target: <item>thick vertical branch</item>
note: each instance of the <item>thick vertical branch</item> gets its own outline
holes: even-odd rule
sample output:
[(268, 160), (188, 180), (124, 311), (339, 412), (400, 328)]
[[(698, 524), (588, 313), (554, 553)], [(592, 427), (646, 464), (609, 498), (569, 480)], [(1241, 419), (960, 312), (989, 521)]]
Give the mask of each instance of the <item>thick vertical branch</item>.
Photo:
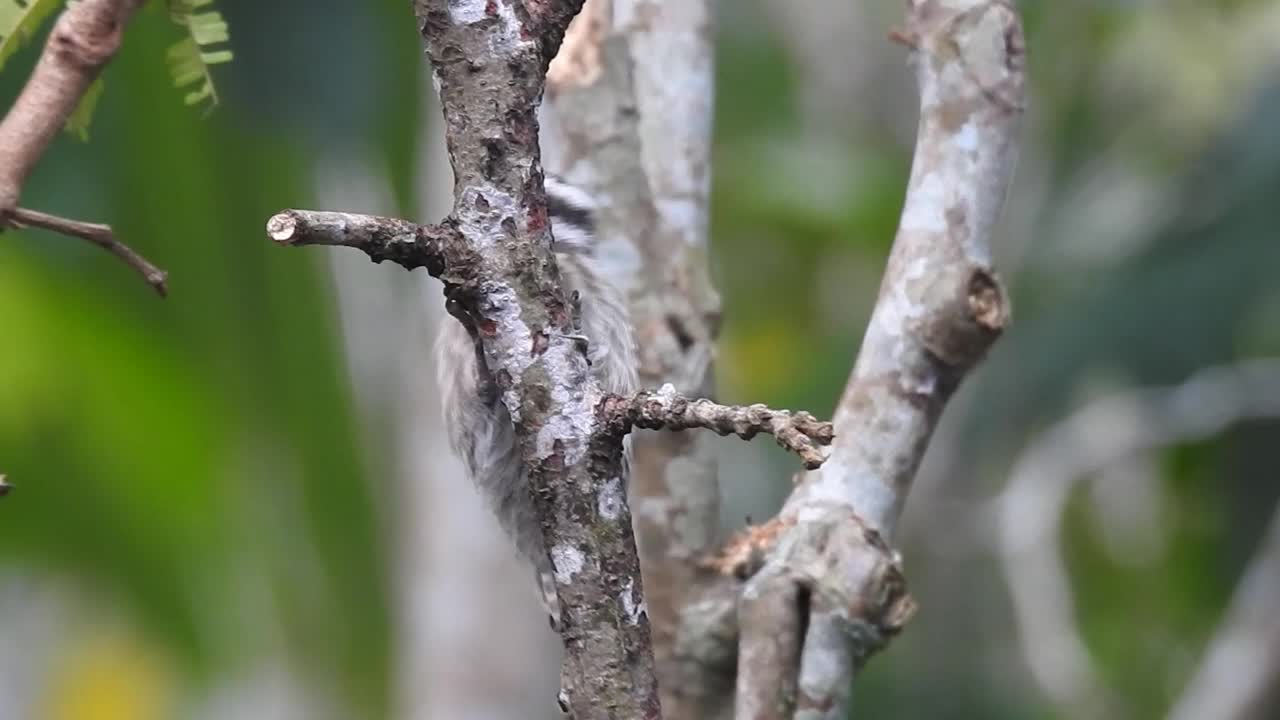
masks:
[(542, 187), (536, 112), (548, 64), (582, 0), (525, 3), (514, 0), (414, 0), (444, 110), (449, 155), (456, 179), (451, 222), (463, 242), (448, 245), (443, 275), (448, 293), (470, 313), (501, 396), (516, 425), (561, 599), (562, 634), (566, 649), (562, 701), (576, 718), (657, 718), (659, 711), (647, 615), (627, 503), (607, 493), (621, 473), (618, 439), (591, 443), (600, 422), (594, 411), (603, 394), (589, 376), (585, 352), (574, 342), (571, 307), (558, 287)]
[[(552, 166), (602, 199), (600, 230), (609, 253), (628, 260), (629, 276), (618, 279), (629, 289), (643, 384), (654, 387), (667, 383), (690, 395), (712, 396), (714, 345), (719, 325), (719, 298), (709, 278), (707, 230), (713, 88), (712, 4), (707, 0), (588, 0), (551, 69), (548, 92), (549, 118), (543, 142)], [(678, 636), (681, 610), (702, 594), (711, 576), (699, 563), (717, 540), (719, 502), (713, 446), (708, 435), (661, 431), (636, 434), (630, 494), (638, 510), (636, 524), (666, 716), (673, 720), (711, 717), (712, 709), (726, 705), (713, 688), (725, 689), (732, 666), (718, 668), (728, 674), (715, 683), (705, 662), (684, 655)], [(685, 649), (706, 647), (696, 642)]]
[(893, 36), (910, 47), (922, 99), (917, 144), (902, 218), (873, 314), (849, 383), (834, 418), (836, 436), (830, 460), (804, 478), (783, 509), (781, 521), (791, 524), (762, 570), (746, 586), (743, 603), (768, 602), (770, 593), (790, 593), (795, 586), (809, 602), (789, 604), (786, 610), (808, 620), (801, 647), (798, 683), (776, 677), (779, 669), (758, 658), (787, 654), (774, 646), (794, 640), (768, 631), (776, 622), (742, 626), (736, 718), (844, 718), (852, 674), (901, 627), (912, 611), (895, 555), (884, 542), (892, 532), (936, 422), (956, 387), (999, 335), (1009, 318), (1008, 300), (991, 266), (989, 244), (1012, 174), (1018, 130), (1025, 102), (1022, 34), (1015, 8), (1002, 0), (910, 0), (905, 30)]

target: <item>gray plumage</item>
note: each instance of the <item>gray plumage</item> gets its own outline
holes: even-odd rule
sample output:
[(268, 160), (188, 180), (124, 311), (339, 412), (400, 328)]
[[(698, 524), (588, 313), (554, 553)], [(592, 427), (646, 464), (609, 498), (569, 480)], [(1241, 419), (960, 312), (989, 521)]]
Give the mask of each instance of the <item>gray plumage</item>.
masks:
[[(535, 567), (543, 602), (556, 622), (557, 607), (550, 565), (510, 416), (494, 388), (475, 343), (460, 321), (449, 317), (443, 321), (436, 345), (438, 377), (446, 429), (451, 447), (522, 556)], [(553, 246), (565, 294), (579, 293), (582, 333), (588, 338), (591, 372), (606, 392), (628, 395), (638, 388), (634, 342), (625, 297), (600, 268), (593, 217), (595, 207), (589, 195), (550, 176), (545, 183), (554, 242)]]

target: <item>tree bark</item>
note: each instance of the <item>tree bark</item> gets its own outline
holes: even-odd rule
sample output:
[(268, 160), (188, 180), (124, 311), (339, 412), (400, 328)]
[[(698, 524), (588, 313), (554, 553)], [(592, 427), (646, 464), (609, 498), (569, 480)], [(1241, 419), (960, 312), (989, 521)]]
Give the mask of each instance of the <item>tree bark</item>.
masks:
[[(670, 383), (681, 393), (714, 397), (714, 353), (720, 322), (720, 300), (708, 273), (708, 207), (713, 90), (713, 15), (709, 0), (588, 0), (550, 70), (542, 146), (549, 166), (601, 199), (600, 233), (606, 249), (626, 271), (620, 282), (629, 292), (643, 384), (652, 387)], [(681, 613), (717, 579), (702, 562), (713, 552), (719, 535), (719, 496), (714, 448), (709, 437), (662, 431), (635, 434), (630, 496), (637, 510), (636, 530), (657, 658), (664, 715), (670, 720), (705, 720), (726, 709), (732, 682), (731, 667), (709, 675), (705, 664), (684, 654), (678, 637)]]

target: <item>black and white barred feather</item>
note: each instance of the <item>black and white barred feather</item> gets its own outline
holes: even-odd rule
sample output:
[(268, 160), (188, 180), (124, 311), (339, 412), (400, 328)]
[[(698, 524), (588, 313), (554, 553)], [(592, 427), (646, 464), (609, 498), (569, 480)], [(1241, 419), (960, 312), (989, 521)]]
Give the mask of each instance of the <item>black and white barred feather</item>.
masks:
[[(441, 391), (445, 427), (455, 453), (521, 554), (535, 567), (543, 600), (555, 619), (557, 609), (552, 572), (511, 419), (494, 386), (473, 339), (460, 321), (445, 319), (436, 344), (438, 378)], [(582, 332), (588, 339), (590, 370), (604, 391), (623, 395), (633, 393), (638, 387), (634, 341), (625, 297), (599, 265), (594, 216), (596, 206), (589, 194), (548, 175), (545, 181), (555, 256), (566, 295), (579, 294)]]

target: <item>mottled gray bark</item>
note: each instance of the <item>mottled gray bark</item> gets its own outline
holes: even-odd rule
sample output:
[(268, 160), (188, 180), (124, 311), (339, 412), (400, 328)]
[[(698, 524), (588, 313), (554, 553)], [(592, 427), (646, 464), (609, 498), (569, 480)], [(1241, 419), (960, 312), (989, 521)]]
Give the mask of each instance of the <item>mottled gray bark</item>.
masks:
[[(704, 717), (723, 712), (737, 644), (736, 718), (836, 717), (845, 711), (853, 672), (907, 620), (912, 610), (896, 557), (886, 544), (938, 417), (955, 388), (999, 334), (1008, 318), (1007, 300), (990, 265), (989, 241), (1014, 165), (1014, 148), (1024, 103), (1021, 32), (1013, 7), (1001, 1), (908, 2), (908, 25), (896, 37), (911, 47), (921, 86), (921, 124), (906, 208), (875, 312), (837, 418), (834, 461), (804, 478), (778, 519), (744, 534), (715, 563), (724, 573), (749, 580), (709, 579), (700, 560), (715, 522), (704, 513), (709, 503), (682, 504), (714, 492), (714, 483), (695, 472), (673, 477), (677, 464), (660, 464), (652, 496), (637, 491), (636, 503), (653, 501), (659, 512), (641, 514), (645, 578), (650, 588), (665, 705), (671, 718)], [(703, 115), (709, 115), (710, 55), (705, 3), (591, 2), (553, 71), (554, 142), (562, 171), (603, 195), (616, 217), (606, 232), (636, 259), (632, 298), (639, 338), (660, 348), (667, 329), (681, 330), (687, 308), (706, 297), (705, 262), (704, 225), (675, 222), (664, 229), (659, 188), (705, 171)], [(649, 373), (678, 375), (684, 366), (674, 353), (650, 357)], [(686, 348), (712, 343), (715, 334), (690, 333), (682, 340)], [(688, 184), (683, 198), (697, 198), (702, 185)], [(662, 22), (677, 18), (684, 23), (674, 35)], [(672, 273), (692, 283), (669, 282)], [(801, 5), (789, 12), (817, 12)], [(646, 81), (661, 72), (661, 85)]]
[[(848, 715), (848, 691), (858, 668), (897, 632), (913, 612), (896, 557), (887, 544), (938, 418), (956, 387), (999, 335), (1009, 318), (1008, 301), (991, 265), (989, 243), (1015, 164), (1017, 135), (1024, 107), (1024, 55), (1019, 17), (1011, 4), (997, 0), (914, 0), (908, 3), (906, 27), (893, 36), (910, 48), (921, 97), (920, 125), (907, 197), (878, 300), (849, 383), (835, 414), (836, 437), (828, 463), (804, 477), (781, 512), (778, 545), (744, 589), (743, 604), (749, 608), (761, 602), (802, 622), (780, 617), (741, 627), (736, 718), (840, 718)], [(778, 678), (770, 657), (800, 655), (796, 678)], [(799, 650), (777, 648), (797, 641), (792, 634), (776, 634), (774, 627), (804, 626)], [(772, 599), (779, 594), (796, 600), (783, 606)]]
[[(713, 363), (721, 306), (708, 269), (708, 207), (713, 90), (713, 20), (710, 0), (589, 0), (550, 70), (543, 139), (548, 165), (599, 197), (603, 207), (600, 229), (607, 250), (624, 272), (619, 282), (628, 289), (643, 384), (653, 387), (670, 382), (681, 394), (714, 396)], [(679, 637), (682, 609), (697, 601), (717, 579), (703, 563), (718, 540), (719, 501), (714, 450), (709, 436), (669, 432), (640, 432), (634, 438), (631, 492), (665, 714), (671, 720), (704, 720), (726, 706), (726, 693), (732, 686), (732, 662), (712, 677), (704, 660), (687, 655), (704, 644), (684, 645)]]
[[(895, 36), (911, 48), (921, 87), (921, 123), (908, 199), (875, 312), (837, 418), (835, 464), (804, 476), (779, 517), (739, 539), (714, 563), (704, 556), (714, 529), (712, 480), (673, 467), (686, 453), (666, 453), (655, 496), (637, 495), (645, 517), (656, 516), (658, 593), (647, 598), (670, 610), (666, 642), (670, 676), (676, 718), (722, 715), (737, 642), (737, 716), (744, 718), (837, 717), (845, 713), (852, 674), (901, 627), (912, 612), (897, 558), (886, 543), (938, 417), (952, 392), (999, 334), (1008, 318), (1007, 300), (990, 264), (988, 244), (1012, 171), (1015, 140), (1023, 108), (1021, 31), (1013, 7), (997, 0), (922, 0), (909, 3), (907, 29)], [(671, 389), (632, 398), (606, 398), (585, 372), (584, 348), (573, 340), (572, 311), (556, 284), (538, 162), (536, 107), (545, 65), (577, 4), (420, 0), (417, 6), (442, 98), (456, 183), (453, 213), (440, 225), (422, 226), (388, 218), (294, 210), (273, 217), (267, 230), (279, 243), (344, 245), (439, 276), (475, 326), (489, 366), (517, 426), (561, 595), (566, 651), (562, 701), (574, 717), (655, 717), (659, 715), (645, 607), (625, 499), (618, 492), (620, 438), (633, 424), (766, 431), (823, 442), (829, 431), (809, 418), (687, 402)], [(667, 59), (708, 80), (699, 98), (709, 104), (709, 73), (687, 43), (707, 32), (706, 5), (618, 0), (605, 15), (597, 7), (580, 31), (588, 46), (553, 89), (563, 97), (604, 77), (606, 100), (584, 104), (587, 140), (568, 144), (567, 166), (596, 142), (612, 154), (586, 166), (607, 176), (585, 184), (604, 189), (619, 250), (633, 249), (640, 344), (648, 343), (650, 370), (691, 382), (705, 382), (718, 311), (705, 272), (705, 132), (689, 119), (670, 127), (661, 71), (638, 63), (666, 47)], [(663, 285), (640, 269), (676, 260)], [(677, 40), (644, 35), (667, 19)]]
[(361, 224), (355, 216), (290, 211), (271, 218), (267, 232), (283, 243), (322, 242), (362, 246), (375, 260), (392, 259), (409, 268), (423, 266), (445, 282), (446, 294), (468, 315), (504, 403), (513, 418), (555, 573), (565, 653), (560, 702), (577, 718), (657, 718), (659, 710), (648, 624), (628, 505), (607, 491), (621, 475), (620, 439), (600, 430), (596, 407), (604, 395), (588, 373), (586, 348), (576, 341), (572, 307), (559, 288), (541, 179), (536, 109), (542, 93), (546, 68), (581, 0), (530, 4), (505, 0), (416, 0), (414, 6), (443, 107), (449, 155), (455, 178), (453, 211), (439, 226), (419, 226), (383, 218), (376, 225)]

